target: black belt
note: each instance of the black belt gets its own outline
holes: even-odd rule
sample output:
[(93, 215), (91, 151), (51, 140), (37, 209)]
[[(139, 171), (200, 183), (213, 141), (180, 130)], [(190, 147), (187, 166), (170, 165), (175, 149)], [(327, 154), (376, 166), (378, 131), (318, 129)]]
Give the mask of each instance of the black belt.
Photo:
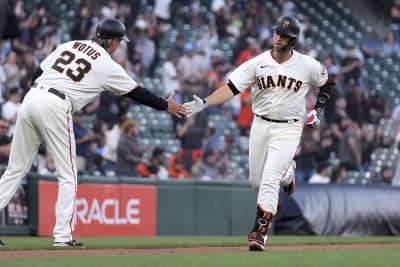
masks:
[(54, 88), (50, 88), (49, 87), (48, 92), (52, 93), (57, 96), (64, 100), (65, 100), (66, 96), (65, 98), (65, 94), (59, 91)]
[(284, 120), (278, 120), (272, 119), (262, 116), (256, 114), (256, 116), (266, 121), (272, 122), (275, 123), (291, 123), (299, 121), (298, 119)]
[[(50, 88), (47, 90), (48, 92), (53, 94), (59, 97), (64, 100), (65, 100), (66, 97), (65, 94), (61, 92), (56, 89), (51, 87), (52, 88)], [(36, 87), (37, 89), (38, 85), (37, 82), (36, 84), (35, 82), (32, 87)]]

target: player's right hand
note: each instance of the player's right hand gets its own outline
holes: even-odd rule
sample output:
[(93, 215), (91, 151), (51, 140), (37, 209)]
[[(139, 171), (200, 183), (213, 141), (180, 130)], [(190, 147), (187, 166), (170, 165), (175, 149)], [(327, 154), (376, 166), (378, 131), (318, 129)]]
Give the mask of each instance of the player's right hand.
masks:
[(178, 104), (173, 98), (173, 94), (172, 94), (167, 97), (168, 106), (166, 111), (171, 114), (178, 117), (178, 118), (182, 118), (182, 116), (187, 114), (186, 109), (183, 105)]
[(207, 102), (203, 99), (197, 96), (198, 95), (193, 95), (193, 101), (187, 102), (182, 105), (186, 108), (187, 116), (188, 117), (189, 117), (203, 110), (207, 107)]
[(319, 120), (317, 112), (314, 108), (314, 110), (311, 110), (307, 115), (306, 125), (311, 128), (319, 128), (320, 126), (320, 118)]

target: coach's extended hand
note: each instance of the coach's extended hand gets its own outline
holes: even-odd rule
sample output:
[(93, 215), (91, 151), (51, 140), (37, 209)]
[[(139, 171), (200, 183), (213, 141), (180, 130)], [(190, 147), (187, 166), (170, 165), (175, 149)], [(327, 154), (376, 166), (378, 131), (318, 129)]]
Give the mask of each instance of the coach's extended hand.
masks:
[(173, 98), (173, 94), (172, 94), (167, 97), (168, 106), (166, 111), (171, 114), (180, 118), (182, 118), (182, 116), (187, 114), (186, 108), (182, 105), (178, 104)]

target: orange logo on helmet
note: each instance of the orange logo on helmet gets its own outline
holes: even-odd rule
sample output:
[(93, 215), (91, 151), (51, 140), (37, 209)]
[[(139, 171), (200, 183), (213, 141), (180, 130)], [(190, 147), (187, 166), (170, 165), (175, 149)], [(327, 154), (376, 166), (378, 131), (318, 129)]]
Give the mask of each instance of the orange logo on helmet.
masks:
[(288, 28), (289, 26), (289, 21), (285, 20), (284, 22), (283, 20), (282, 27), (284, 28)]

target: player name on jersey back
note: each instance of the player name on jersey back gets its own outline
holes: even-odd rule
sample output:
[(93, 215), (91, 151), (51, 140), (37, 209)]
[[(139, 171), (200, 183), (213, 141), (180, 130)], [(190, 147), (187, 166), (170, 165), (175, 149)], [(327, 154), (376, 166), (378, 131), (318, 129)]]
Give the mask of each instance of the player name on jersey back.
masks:
[(84, 53), (90, 57), (92, 58), (90, 59), (96, 60), (101, 54), (101, 53), (97, 51), (97, 50), (90, 46), (82, 42), (81, 42), (78, 41), (73, 44), (72, 48), (77, 50), (83, 53)]

